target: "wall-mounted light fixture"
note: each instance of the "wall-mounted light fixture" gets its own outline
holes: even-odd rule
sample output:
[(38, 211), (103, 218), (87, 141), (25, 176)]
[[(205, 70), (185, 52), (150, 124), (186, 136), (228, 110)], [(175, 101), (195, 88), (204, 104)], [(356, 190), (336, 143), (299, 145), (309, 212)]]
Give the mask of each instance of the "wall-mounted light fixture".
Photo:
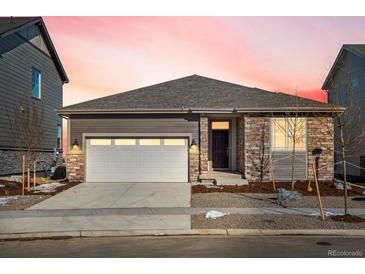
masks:
[(315, 171), (317, 175), (316, 175), (318, 178), (319, 164), (319, 159), (322, 152), (322, 149), (318, 147), (317, 147), (312, 150), (312, 154), (315, 158), (315, 169), (316, 169)]
[(77, 139), (75, 138), (72, 145), (72, 149), (70, 150), (75, 151), (79, 151), (80, 149)]
[(195, 139), (193, 139), (190, 146), (191, 149), (196, 150), (198, 149), (198, 146), (196, 142), (195, 143)]

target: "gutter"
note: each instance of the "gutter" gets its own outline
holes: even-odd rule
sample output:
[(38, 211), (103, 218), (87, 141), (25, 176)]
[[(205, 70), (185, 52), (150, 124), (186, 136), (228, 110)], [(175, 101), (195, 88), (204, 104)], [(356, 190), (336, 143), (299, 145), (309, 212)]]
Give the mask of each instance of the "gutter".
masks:
[(64, 117), (73, 114), (166, 114), (189, 113), (230, 113), (265, 113), (292, 112), (290, 113), (301, 112), (314, 113), (318, 112), (325, 113), (337, 113), (345, 111), (345, 108), (341, 107), (334, 110), (330, 108), (323, 108), (303, 107), (298, 109), (297, 107), (283, 107), (281, 108), (229, 108), (225, 109), (209, 108), (192, 108), (170, 109), (72, 109), (74, 110), (61, 109), (57, 110), (58, 114)]

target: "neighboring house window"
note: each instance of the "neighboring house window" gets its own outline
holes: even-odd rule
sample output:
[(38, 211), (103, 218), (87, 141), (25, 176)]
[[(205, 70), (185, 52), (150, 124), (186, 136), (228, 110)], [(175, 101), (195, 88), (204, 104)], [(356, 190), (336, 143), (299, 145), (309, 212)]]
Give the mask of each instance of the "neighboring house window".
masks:
[(62, 149), (62, 127), (61, 125), (57, 125), (57, 147), (58, 149)]
[(306, 133), (305, 122), (305, 118), (272, 118), (272, 148), (279, 150), (288, 150), (293, 148), (295, 142), (295, 148), (299, 150), (304, 150), (305, 148)]
[(359, 85), (359, 79), (357, 78), (355, 78), (351, 80), (351, 87), (355, 87)]
[(41, 98), (41, 73), (37, 70), (36, 69), (32, 69), (32, 97), (39, 99)]

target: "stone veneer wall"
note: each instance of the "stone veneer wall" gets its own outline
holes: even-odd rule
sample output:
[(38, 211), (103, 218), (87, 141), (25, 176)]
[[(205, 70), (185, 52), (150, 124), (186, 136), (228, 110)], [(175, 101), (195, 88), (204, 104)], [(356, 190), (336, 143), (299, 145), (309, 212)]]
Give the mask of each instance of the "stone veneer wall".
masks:
[[(22, 151), (6, 150), (0, 150), (0, 175), (4, 175), (19, 174), (22, 172), (22, 155), (23, 155)], [(37, 157), (38, 161), (43, 161), (36, 166), (37, 171), (42, 171), (46, 169), (50, 169), (53, 163), (54, 152), (38, 152)], [(56, 165), (62, 164), (62, 154), (59, 154)]]
[(334, 153), (333, 149), (334, 141), (334, 132), (333, 121), (331, 117), (307, 117), (307, 152), (308, 178), (312, 177), (312, 171), (313, 163), (314, 159), (312, 155), (312, 150), (318, 147), (322, 149), (321, 155), (319, 159), (319, 163), (318, 180), (326, 181), (333, 179), (333, 165), (334, 161), (333, 157)]
[(83, 182), (84, 180), (84, 155), (82, 151), (76, 151), (74, 152), (68, 152), (66, 156), (67, 172), (68, 179), (70, 182), (79, 181)]
[(199, 179), (198, 178), (200, 171), (199, 167), (200, 159), (199, 148), (190, 148), (189, 151), (189, 182), (195, 182)]
[(236, 132), (237, 133), (236, 140), (236, 147), (237, 151), (236, 156), (236, 164), (237, 170), (243, 174), (245, 173), (245, 121), (244, 117), (238, 117), (236, 127), (237, 125)]
[(208, 140), (208, 117), (202, 116), (200, 118), (199, 128), (200, 136), (200, 142), (199, 146), (200, 150), (200, 174), (202, 174), (207, 173), (208, 169), (208, 145), (209, 147)]
[[(270, 151), (269, 133), (270, 125), (270, 117), (244, 117), (244, 148), (245, 176), (247, 180), (252, 181), (256, 181), (260, 180), (260, 171), (262, 150), (262, 146), (264, 146), (264, 156), (267, 161)], [(268, 167), (264, 167), (263, 172), (263, 180), (265, 181), (270, 180), (270, 175)]]

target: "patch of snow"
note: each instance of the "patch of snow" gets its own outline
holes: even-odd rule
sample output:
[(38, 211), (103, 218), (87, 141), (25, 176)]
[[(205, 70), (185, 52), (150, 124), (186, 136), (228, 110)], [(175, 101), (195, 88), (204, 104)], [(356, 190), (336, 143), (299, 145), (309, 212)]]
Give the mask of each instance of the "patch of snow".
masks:
[(61, 183), (55, 182), (51, 182), (53, 183), (49, 183), (41, 184), (35, 187), (35, 189), (34, 193), (48, 193), (55, 192), (57, 188), (66, 185)]
[[(343, 215), (342, 213), (337, 213), (328, 211), (324, 211), (324, 216), (328, 217), (332, 216)], [(308, 215), (313, 216), (320, 216), (320, 212), (319, 211), (317, 212), (311, 213)]]
[(215, 219), (226, 216), (226, 215), (230, 215), (230, 213), (224, 213), (219, 211), (211, 210), (207, 212), (205, 216), (206, 219)]
[(9, 178), (11, 179), (9, 180), (14, 181), (18, 183), (21, 183), (22, 181), (22, 176), (14, 176), (14, 175)]
[(8, 197), (0, 197), (0, 206), (4, 206), (5, 205), (12, 200), (14, 200), (18, 198), (15, 196), (10, 196)]
[[(344, 190), (344, 181), (336, 179), (334, 179), (334, 184), (336, 188), (336, 189), (340, 190)], [(347, 190), (351, 190), (352, 189), (350, 185), (348, 184), (351, 182), (346, 182), (348, 183), (347, 186)]]

